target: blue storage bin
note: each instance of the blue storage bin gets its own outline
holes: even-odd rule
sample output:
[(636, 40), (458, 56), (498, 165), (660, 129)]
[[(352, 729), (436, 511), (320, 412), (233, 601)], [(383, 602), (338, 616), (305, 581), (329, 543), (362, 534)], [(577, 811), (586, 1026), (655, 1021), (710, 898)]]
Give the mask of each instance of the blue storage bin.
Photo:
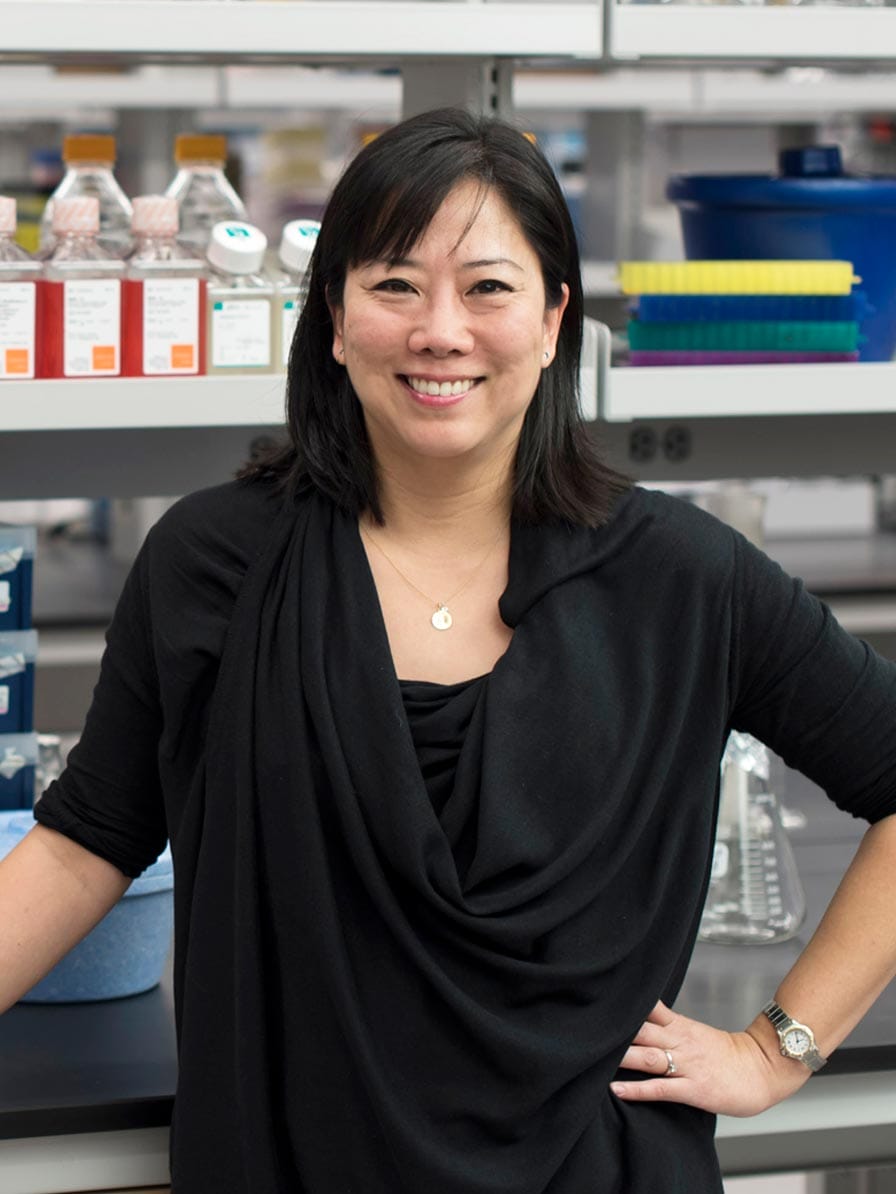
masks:
[(829, 296), (821, 295), (734, 295), (656, 294), (640, 296), (632, 306), (640, 320), (650, 322), (765, 321), (862, 322), (870, 313), (866, 296), (861, 290), (848, 295)]
[[(141, 993), (157, 985), (161, 979), (171, 944), (173, 929), (173, 870), (169, 847), (161, 857), (136, 880), (100, 923), (55, 966), (53, 970), (22, 998), (22, 1002), (48, 1003), (93, 1001), (119, 998)], [(32, 812), (0, 813), (0, 858), (10, 851), (35, 824)]]
[(670, 177), (665, 194), (678, 208), (686, 256), (690, 259), (838, 259), (852, 262), (873, 310), (861, 326), (866, 339), (860, 351), (860, 360), (891, 360), (896, 348), (896, 178), (844, 175), (838, 147), (824, 146), (783, 151), (779, 158), (780, 175), (679, 175)]
[(39, 746), (37, 733), (0, 735), (0, 810), (13, 810), (30, 809), (34, 803), (35, 773), (39, 755)]
[(0, 631), (30, 629), (32, 616), (33, 570), (36, 547), (36, 530), (32, 527), (0, 526)]
[(33, 729), (34, 687), (34, 668), (37, 656), (37, 632), (32, 630), (0, 632), (0, 734), (29, 732)]

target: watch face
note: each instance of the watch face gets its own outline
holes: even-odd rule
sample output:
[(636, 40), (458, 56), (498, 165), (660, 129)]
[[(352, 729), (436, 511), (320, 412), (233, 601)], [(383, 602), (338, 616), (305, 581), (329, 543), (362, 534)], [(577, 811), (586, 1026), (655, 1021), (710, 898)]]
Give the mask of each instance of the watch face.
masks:
[(808, 1034), (803, 1028), (798, 1027), (794, 1027), (785, 1032), (783, 1039), (783, 1043), (789, 1055), (795, 1057), (801, 1057), (811, 1049), (812, 1045), (812, 1041)]

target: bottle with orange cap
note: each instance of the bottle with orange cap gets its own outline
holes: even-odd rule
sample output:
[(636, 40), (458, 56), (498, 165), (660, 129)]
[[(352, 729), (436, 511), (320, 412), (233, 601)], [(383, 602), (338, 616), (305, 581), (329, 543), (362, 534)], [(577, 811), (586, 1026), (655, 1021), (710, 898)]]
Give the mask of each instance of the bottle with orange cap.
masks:
[(178, 214), (175, 198), (159, 195), (134, 197), (132, 230), (137, 244), (126, 264), (122, 295), (123, 309), (122, 372), (127, 376), (187, 376), (205, 373), (205, 315), (206, 263), (177, 242)]
[[(41, 279), (41, 265), (15, 242), (17, 215), (15, 198), (0, 195), (0, 380), (25, 380), (35, 377), (38, 296)], [(0, 609), (2, 609), (2, 585), (0, 585)]]
[(95, 134), (70, 134), (63, 139), (63, 155), (66, 171), (59, 185), (48, 200), (41, 220), (40, 237), (40, 255), (45, 256), (54, 248), (53, 217), (55, 204), (58, 199), (76, 197), (92, 197), (98, 200), (100, 226), (98, 238), (99, 245), (115, 257), (124, 258), (132, 249), (131, 225), (132, 211), (130, 202), (114, 176), (113, 169), (116, 157), (116, 142), (114, 136)]
[(175, 160), (178, 170), (165, 193), (176, 200), (179, 212), (179, 241), (203, 257), (208, 246), (213, 225), (223, 221), (246, 222), (247, 216), (245, 205), (226, 177), (224, 171), (227, 155), (227, 141), (223, 135), (179, 134), (175, 141)]
[(71, 196), (57, 199), (54, 204), (52, 231), (56, 247), (44, 262), (44, 282), (41, 294), (41, 332), (38, 359), (38, 375), (44, 377), (100, 378), (121, 375), (121, 285), (124, 263), (111, 255), (98, 244), (100, 221), (99, 200), (93, 196)]

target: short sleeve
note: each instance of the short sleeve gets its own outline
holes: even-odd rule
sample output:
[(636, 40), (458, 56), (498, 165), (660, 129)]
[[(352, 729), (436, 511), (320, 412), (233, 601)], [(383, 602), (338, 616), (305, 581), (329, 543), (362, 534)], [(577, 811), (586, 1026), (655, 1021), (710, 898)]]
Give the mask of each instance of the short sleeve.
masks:
[(733, 595), (732, 690), (731, 727), (753, 734), (826, 791), (840, 808), (872, 822), (896, 812), (896, 665), (880, 656), (866, 643), (843, 629), (825, 604), (740, 535), (734, 532), (736, 565)]
[(34, 809), (37, 821), (62, 833), (116, 866), (127, 876), (136, 877), (159, 856), (165, 845), (167, 835), (158, 766), (158, 746), (162, 724), (158, 679), (153, 658), (148, 574), (152, 545), (152, 531), (126, 581), (109, 628), (98, 681), (79, 743), (71, 750), (64, 773), (46, 791)]

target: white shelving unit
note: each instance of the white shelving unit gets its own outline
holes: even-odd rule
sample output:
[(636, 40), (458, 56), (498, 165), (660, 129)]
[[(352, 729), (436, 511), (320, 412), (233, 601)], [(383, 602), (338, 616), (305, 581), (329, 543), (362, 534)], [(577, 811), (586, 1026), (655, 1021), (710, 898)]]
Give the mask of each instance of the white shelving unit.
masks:
[(472, 3), (424, 0), (254, 0), (250, 5), (229, 0), (1, 0), (2, 57), (45, 60), (214, 61), (394, 60), (409, 57), (474, 57), (598, 59), (602, 52), (602, 15), (600, 3)]
[(156, 428), (204, 428), (275, 426), (284, 423), (285, 374), (227, 375), (217, 375), (194, 378), (109, 378), (85, 381), (69, 379), (1, 383), (0, 388), (0, 429), (9, 432), (129, 430)]
[[(681, 111), (724, 111), (750, 106), (750, 86), (742, 69), (714, 70), (713, 61), (868, 62), (896, 59), (896, 10), (772, 6), (615, 4), (605, 12), (599, 0), (566, 3), (440, 0), (177, 0), (0, 0), (0, 85), (2, 109), (65, 104), (116, 107), (335, 107), (384, 110), (400, 104), (400, 78), (379, 68), (487, 61), (515, 63), (514, 102), (523, 110), (542, 107), (661, 107)], [(178, 434), (185, 441), (204, 429), (230, 445), (238, 433), (276, 426), (282, 418), (282, 377), (219, 377), (195, 380), (3, 383), (0, 426), (22, 454), (55, 440), (52, 465), (65, 458), (66, 437), (80, 449), (88, 432), (116, 437), (132, 452), (142, 429), (149, 439)], [(673, 421), (698, 421), (703, 429), (734, 419), (757, 427), (771, 418), (777, 436), (791, 415), (808, 436), (827, 419), (855, 415), (896, 421), (896, 372), (892, 365), (612, 370), (600, 396), (599, 416), (605, 428), (622, 437), (632, 423), (655, 420), (658, 434)], [(807, 96), (806, 111), (821, 107), (875, 107), (891, 83), (885, 71), (848, 81), (811, 67), (761, 81), (759, 108), (785, 104), (793, 94)], [(674, 60), (678, 69), (595, 71), (594, 63)], [(595, 264), (586, 280), (591, 293), (612, 294), (612, 270)], [(57, 75), (57, 65), (111, 67), (108, 73)], [(355, 67), (349, 74), (332, 69), (339, 64)], [(525, 68), (550, 66), (550, 76)]]
[[(612, 368), (598, 404), (598, 417), (609, 423), (628, 423), (638, 420), (700, 419), (871, 414), (896, 414), (896, 363), (841, 364), (826, 365)], [(190, 378), (140, 379), (105, 379), (98, 381), (51, 380), (4, 383), (0, 389), (0, 424), (5, 431), (14, 432), (277, 426), (283, 422), (285, 378), (281, 373)]]
[(883, 61), (896, 59), (896, 9), (823, 6), (747, 5), (627, 4), (614, 4), (609, 12), (608, 55), (614, 60), (658, 59), (688, 61), (745, 59), (782, 62)]
[[(286, 96), (291, 110), (386, 114), (395, 119), (401, 110), (402, 82), (397, 74), (371, 70), (293, 65), (198, 65), (142, 64), (130, 69), (97, 70), (62, 74), (44, 63), (0, 63), (0, 123), (87, 111), (193, 109), (243, 113), (252, 110), (281, 111)], [(584, 67), (554, 71), (518, 70), (513, 81), (513, 107), (520, 112), (645, 111), (655, 120), (690, 118), (705, 121), (742, 117), (754, 123), (758, 115), (796, 119), (836, 113), (888, 111), (893, 104), (893, 75), (888, 71), (870, 71), (859, 75), (809, 66), (787, 68), (771, 75), (753, 70), (701, 66), (685, 69), (645, 64), (600, 72)]]
[(681, 367), (611, 368), (606, 392), (600, 397), (599, 416), (607, 422), (624, 423), (647, 419), (702, 419), (873, 414), (896, 414), (896, 363), (837, 363), (830, 364)]

